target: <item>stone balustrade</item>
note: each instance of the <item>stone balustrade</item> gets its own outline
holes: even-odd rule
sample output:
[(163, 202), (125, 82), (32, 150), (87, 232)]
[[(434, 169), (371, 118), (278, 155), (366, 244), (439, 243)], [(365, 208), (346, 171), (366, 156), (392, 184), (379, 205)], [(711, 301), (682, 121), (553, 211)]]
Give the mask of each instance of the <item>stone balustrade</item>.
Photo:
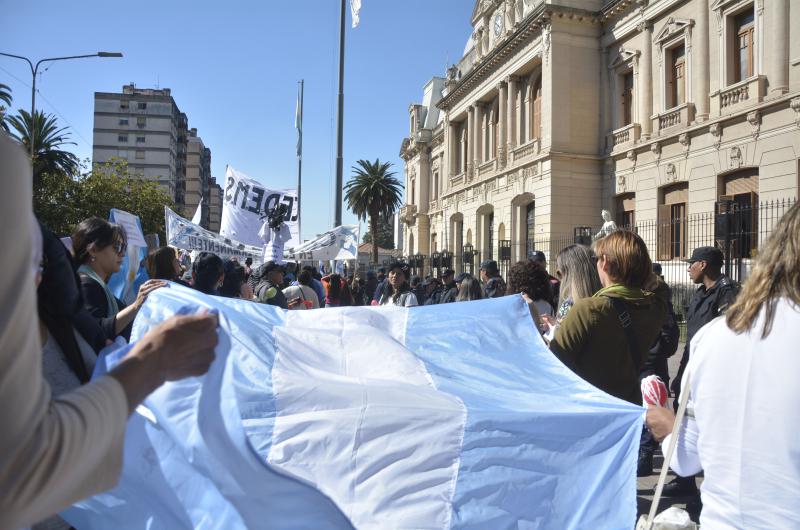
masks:
[(639, 139), (641, 131), (640, 123), (632, 123), (615, 130), (610, 133), (609, 138), (610, 146), (612, 150), (635, 143)]
[(516, 163), (526, 158), (534, 155), (538, 153), (540, 148), (540, 139), (536, 138), (525, 144), (514, 149), (511, 153), (513, 162)]
[(754, 104), (762, 101), (766, 92), (766, 76), (754, 76), (721, 89), (711, 94), (712, 107), (712, 113), (718, 115), (724, 115), (740, 111), (743, 106)]
[(685, 127), (691, 124), (694, 118), (694, 105), (690, 103), (685, 103), (656, 115), (653, 119), (653, 126), (654, 130), (660, 133), (664, 130), (674, 127), (681, 126)]

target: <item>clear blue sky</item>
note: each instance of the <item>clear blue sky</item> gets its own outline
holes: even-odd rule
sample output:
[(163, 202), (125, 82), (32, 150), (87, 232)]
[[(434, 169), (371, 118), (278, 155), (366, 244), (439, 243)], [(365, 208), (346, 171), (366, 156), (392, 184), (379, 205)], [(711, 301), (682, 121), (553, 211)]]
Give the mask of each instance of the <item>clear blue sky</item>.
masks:
[[(298, 79), (305, 79), (303, 187), (303, 238), (309, 238), (331, 227), (333, 212), (333, 183), (335, 170), (339, 0), (244, 1), (240, 2), (139, 0), (135, 2), (0, 0), (0, 51), (34, 59), (117, 50), (126, 56), (121, 59), (86, 59), (53, 63), (37, 81), (37, 108), (56, 114), (63, 125), (70, 125), (79, 158), (91, 158), (94, 91), (117, 92), (130, 81), (141, 87), (171, 88), (175, 100), (212, 152), (212, 175), (223, 182), (226, 163), (275, 188), (295, 187), (296, 171), (294, 118)], [(470, 21), (474, 0), (362, 0), (361, 24), (351, 29), (349, 7), (346, 20), (344, 176), (346, 182), (356, 159), (392, 161), (402, 183), (403, 166), (398, 154), (402, 138), (408, 134), (408, 105), (422, 100), (422, 87), (431, 76), (444, 74), (446, 62), (458, 62), (471, 30)], [(30, 72), (25, 62), (0, 56), (0, 81), (13, 87), (14, 107), (30, 108)], [(355, 217), (345, 210), (344, 223), (355, 223)]]

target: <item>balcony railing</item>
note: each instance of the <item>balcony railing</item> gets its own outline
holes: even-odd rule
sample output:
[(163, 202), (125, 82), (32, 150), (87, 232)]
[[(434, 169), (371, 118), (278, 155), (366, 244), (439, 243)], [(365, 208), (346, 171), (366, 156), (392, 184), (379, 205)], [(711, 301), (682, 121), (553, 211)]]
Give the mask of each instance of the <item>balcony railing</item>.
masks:
[(408, 224), (413, 224), (417, 210), (417, 206), (413, 204), (407, 204), (400, 208), (399, 214), (402, 221)]
[(535, 138), (529, 142), (512, 150), (511, 152), (512, 160), (515, 163), (528, 157), (532, 156), (536, 154), (540, 151), (540, 138)]
[(493, 159), (478, 166), (478, 176), (482, 176), (494, 170), (496, 161)]
[(712, 112), (714, 111), (720, 115), (738, 111), (742, 105), (758, 103), (762, 100), (765, 94), (766, 80), (765, 76), (755, 76), (720, 89), (712, 94)]
[(439, 209), (439, 200), (431, 200), (429, 204), (429, 211), (431, 212), (435, 211)]
[(639, 123), (631, 123), (611, 132), (609, 137), (612, 150), (622, 146), (635, 143), (639, 139), (641, 128)]
[(653, 118), (653, 125), (656, 130), (660, 132), (668, 128), (680, 126), (686, 127), (691, 123), (694, 118), (694, 105), (690, 103), (684, 103), (680, 105), (659, 114)]

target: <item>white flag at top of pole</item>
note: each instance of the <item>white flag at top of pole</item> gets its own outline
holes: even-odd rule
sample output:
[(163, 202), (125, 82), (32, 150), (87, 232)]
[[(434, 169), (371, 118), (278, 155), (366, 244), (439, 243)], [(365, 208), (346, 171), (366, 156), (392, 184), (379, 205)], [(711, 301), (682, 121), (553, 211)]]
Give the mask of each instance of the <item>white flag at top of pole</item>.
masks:
[(191, 220), (192, 223), (197, 225), (201, 225), (202, 211), (202, 202), (203, 200), (201, 196), (200, 202), (199, 202), (196, 210)]
[(361, 8), (361, 0), (350, 0), (350, 5), (352, 17), (352, 27), (355, 28), (359, 25), (359, 12)]

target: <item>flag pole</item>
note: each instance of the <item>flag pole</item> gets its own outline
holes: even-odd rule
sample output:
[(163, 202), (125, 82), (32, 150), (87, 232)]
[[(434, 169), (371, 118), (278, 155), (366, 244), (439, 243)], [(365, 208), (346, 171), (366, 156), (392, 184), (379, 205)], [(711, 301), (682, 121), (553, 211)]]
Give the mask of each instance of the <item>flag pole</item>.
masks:
[(337, 149), (336, 169), (334, 219), (334, 227), (342, 225), (342, 202), (343, 180), (343, 114), (344, 96), (343, 92), (344, 72), (345, 28), (345, 10), (346, 0), (341, 0), (340, 30), (339, 41), (339, 65), (338, 88)]
[(297, 176), (297, 192), (298, 214), (298, 231), (299, 243), (303, 242), (301, 225), (302, 221), (301, 208), (302, 204), (301, 199), (302, 153), (302, 133), (304, 86), (304, 80), (301, 79), (299, 83), (299, 92), (298, 107), (296, 113), (296, 126), (298, 135), (297, 154), (298, 163)]

